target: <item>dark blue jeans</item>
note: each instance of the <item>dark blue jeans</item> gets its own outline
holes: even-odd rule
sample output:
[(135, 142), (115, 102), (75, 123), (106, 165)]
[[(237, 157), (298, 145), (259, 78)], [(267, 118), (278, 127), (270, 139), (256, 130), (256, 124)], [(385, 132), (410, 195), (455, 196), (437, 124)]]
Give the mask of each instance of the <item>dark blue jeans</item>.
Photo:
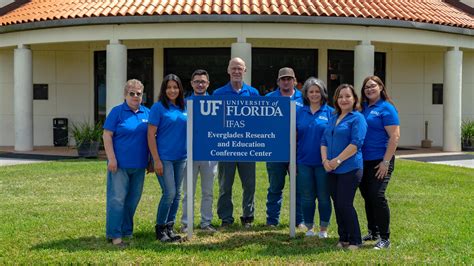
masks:
[[(267, 219), (266, 223), (269, 225), (278, 225), (283, 197), (283, 191), (285, 184), (286, 175), (289, 174), (289, 163), (283, 162), (267, 162), (266, 165), (268, 175), (269, 183), (266, 206), (267, 208)], [(303, 220), (303, 215), (302, 213), (300, 197), (297, 188), (296, 205), (296, 225), (302, 224)]]
[(329, 173), (328, 175), (330, 182), (331, 195), (334, 203), (334, 207), (338, 226), (339, 242), (349, 242), (350, 245), (360, 245), (362, 242), (359, 222), (356, 210), (353, 205), (355, 194), (360, 182), (363, 173), (363, 169), (357, 169), (346, 173), (340, 174)]

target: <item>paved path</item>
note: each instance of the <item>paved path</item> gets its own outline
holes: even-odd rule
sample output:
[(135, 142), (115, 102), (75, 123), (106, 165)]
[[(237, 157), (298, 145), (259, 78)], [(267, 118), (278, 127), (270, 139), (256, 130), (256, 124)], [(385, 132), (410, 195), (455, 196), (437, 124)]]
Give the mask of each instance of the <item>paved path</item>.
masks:
[(48, 161), (41, 160), (37, 160), (19, 159), (1, 158), (0, 159), (0, 167), (3, 166), (15, 165), (22, 164), (26, 164), (37, 163), (46, 162)]
[(464, 167), (470, 168), (474, 168), (474, 155), (470, 154), (463, 153), (457, 152), (451, 152), (453, 153), (448, 153), (416, 154), (396, 156), (399, 158), (418, 161), (431, 163), (435, 164), (439, 164)]

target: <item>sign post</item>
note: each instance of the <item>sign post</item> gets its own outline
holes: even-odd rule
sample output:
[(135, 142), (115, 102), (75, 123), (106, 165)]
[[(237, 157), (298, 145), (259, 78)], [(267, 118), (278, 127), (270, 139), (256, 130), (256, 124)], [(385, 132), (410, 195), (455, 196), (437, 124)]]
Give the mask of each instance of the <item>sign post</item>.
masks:
[[(208, 96), (204, 97), (196, 97), (192, 100), (188, 100), (187, 146), (188, 150), (187, 175), (187, 195), (193, 195), (193, 161), (239, 161), (254, 162), (258, 161), (269, 162), (290, 162), (290, 236), (295, 237), (296, 165), (296, 124), (295, 120), (296, 108), (295, 104), (290, 102), (289, 97), (250, 97), (228, 96)], [(187, 200), (188, 218), (188, 238), (192, 239), (192, 232), (194, 216), (193, 197), (188, 196)]]

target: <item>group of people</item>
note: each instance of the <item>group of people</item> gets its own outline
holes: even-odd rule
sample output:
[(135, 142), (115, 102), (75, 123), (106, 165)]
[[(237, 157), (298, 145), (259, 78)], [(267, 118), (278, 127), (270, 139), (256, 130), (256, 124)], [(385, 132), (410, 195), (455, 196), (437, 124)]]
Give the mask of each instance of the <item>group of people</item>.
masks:
[[(277, 80), (278, 89), (265, 95), (269, 97), (289, 97), (297, 106), (296, 119), (297, 153), (296, 202), (296, 222), (299, 228), (306, 230), (305, 236), (327, 238), (332, 209), (331, 198), (334, 206), (339, 236), (338, 248), (358, 249), (363, 241), (376, 241), (375, 249), (390, 248), (390, 213), (385, 192), (394, 168), (394, 155), (400, 135), (398, 113), (382, 81), (376, 76), (368, 76), (362, 84), (360, 102), (352, 84), (342, 84), (336, 89), (334, 97), (334, 108), (328, 105), (328, 94), (326, 86), (322, 80), (312, 77), (306, 80), (300, 92), (296, 87), (296, 77), (293, 69), (286, 67), (279, 70)], [(104, 145), (107, 156), (107, 196), (106, 237), (114, 245), (122, 247), (127, 245), (123, 239), (133, 235), (133, 217), (142, 193), (145, 172), (147, 168), (155, 172), (163, 193), (158, 206), (155, 229), (156, 239), (163, 242), (181, 241), (181, 237), (173, 230), (181, 197), (181, 186), (184, 191), (182, 222), (181, 232), (187, 232), (187, 197), (195, 195), (187, 195), (186, 182), (182, 182), (186, 167), (186, 126), (187, 116), (183, 86), (178, 76), (169, 73), (163, 80), (158, 101), (149, 109), (141, 105), (143, 90), (143, 84), (135, 79), (127, 81), (124, 90), (125, 101), (111, 110), (104, 125)], [(256, 162), (229, 162), (195, 161), (193, 165), (193, 180), (195, 189), (198, 174), (201, 178), (201, 217), (200, 228), (209, 232), (218, 231), (211, 223), (213, 219), (213, 185), (216, 172), (219, 186), (217, 212), (222, 228), (234, 224), (232, 190), (237, 169), (242, 183), (242, 209), (241, 224), (246, 228), (252, 227), (254, 219), (254, 201), (256, 177)], [(268, 162), (266, 165), (269, 183), (266, 205), (266, 227), (278, 227), (286, 177), (289, 172), (289, 162)], [(259, 96), (258, 90), (244, 83), (246, 64), (240, 57), (230, 59), (227, 70), (230, 80), (226, 85), (216, 90), (213, 95)], [(204, 70), (196, 70), (191, 77), (192, 94), (189, 98), (206, 96), (210, 81), (208, 73)], [(368, 234), (362, 238), (356, 210), (353, 204), (357, 188), (359, 188), (364, 199), (367, 219)], [(319, 231), (314, 224), (317, 199), (319, 219)]]

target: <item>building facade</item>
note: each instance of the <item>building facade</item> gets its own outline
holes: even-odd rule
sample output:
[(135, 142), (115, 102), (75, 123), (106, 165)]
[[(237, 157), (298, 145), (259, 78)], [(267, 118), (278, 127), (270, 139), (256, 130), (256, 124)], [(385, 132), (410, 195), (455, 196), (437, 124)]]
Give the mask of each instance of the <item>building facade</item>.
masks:
[(469, 9), (438, 1), (341, 1), (329, 5), (326, 1), (149, 1), (72, 1), (33, 0), (29, 1), (6, 1), (0, 10), (0, 146), (15, 146), (15, 150), (26, 151), (36, 146), (53, 146), (53, 118), (68, 118), (70, 123), (101, 120), (109, 109), (123, 101), (123, 85), (128, 78), (138, 78), (144, 82), (146, 89), (145, 101), (148, 106), (156, 101), (163, 76), (169, 73), (177, 73), (186, 85), (194, 68), (208, 69), (211, 76), (211, 90), (227, 82), (226, 65), (230, 57), (239, 56), (246, 61), (248, 67), (246, 81), (264, 93), (274, 87), (278, 69), (283, 66), (295, 67), (298, 80), (302, 82), (311, 75), (327, 81), (331, 92), (339, 83), (352, 83), (359, 91), (364, 77), (375, 73), (383, 78), (400, 114), (401, 126), (400, 146), (418, 146), (425, 137), (425, 122), (428, 122), (428, 136), (435, 146), (441, 146), (447, 151), (461, 150), (460, 127), (462, 119), (474, 119), (474, 19)]

